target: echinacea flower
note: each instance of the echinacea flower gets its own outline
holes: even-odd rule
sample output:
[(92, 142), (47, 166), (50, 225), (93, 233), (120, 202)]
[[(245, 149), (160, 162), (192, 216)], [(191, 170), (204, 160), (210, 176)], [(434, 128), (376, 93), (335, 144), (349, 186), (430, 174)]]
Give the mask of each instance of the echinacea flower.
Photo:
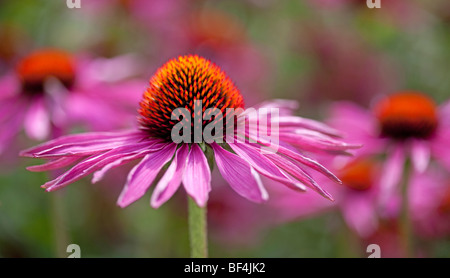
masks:
[(448, 103), (438, 107), (427, 95), (418, 92), (408, 91), (402, 91), (379, 100), (372, 110), (367, 110), (349, 102), (344, 102), (334, 105), (329, 121), (330, 125), (344, 132), (350, 142), (359, 142), (365, 146), (355, 152), (355, 156), (370, 156), (375, 157), (385, 156), (385, 162), (380, 175), (380, 184), (382, 192), (380, 198), (381, 203), (387, 200), (394, 192), (398, 191), (400, 182), (405, 171), (405, 163), (408, 156), (412, 163), (414, 172), (420, 173), (425, 172), (432, 158), (450, 170), (450, 154), (448, 144), (450, 137), (450, 107)]
[(131, 104), (138, 100), (138, 94), (133, 95), (136, 88), (143, 85), (139, 81), (129, 80), (118, 82), (128, 77), (133, 63), (131, 57), (125, 56), (109, 59), (88, 59), (74, 56), (64, 51), (57, 49), (41, 49), (33, 52), (19, 61), (16, 67), (0, 78), (0, 151), (5, 150), (18, 133), (23, 129), (28, 137), (34, 140), (48, 139), (50, 135), (56, 136), (57, 131), (67, 132), (69, 128), (80, 125), (96, 130), (104, 130), (130, 126), (133, 122), (133, 110)]
[[(210, 123), (219, 123), (221, 119), (225, 119), (227, 130), (230, 124), (244, 120), (249, 111), (237, 112), (244, 107), (244, 101), (239, 91), (232, 82), (218, 66), (201, 57), (189, 55), (170, 60), (159, 69), (151, 79), (140, 103), (139, 129), (117, 132), (97, 132), (64, 136), (21, 152), (22, 156), (48, 159), (48, 163), (27, 168), (32, 171), (44, 171), (56, 169), (75, 164), (72, 168), (53, 180), (42, 185), (48, 191), (56, 190), (94, 172), (92, 182), (97, 182), (110, 169), (131, 161), (141, 160), (129, 173), (125, 186), (118, 200), (119, 207), (126, 207), (143, 196), (154, 181), (161, 170), (167, 165), (166, 171), (156, 185), (151, 197), (151, 205), (156, 208), (160, 206), (176, 192), (182, 183), (187, 193), (201, 208), (206, 205), (211, 187), (211, 176), (209, 163), (214, 161), (221, 175), (238, 194), (254, 202), (261, 202), (268, 199), (268, 195), (259, 178), (259, 174), (280, 182), (296, 190), (304, 190), (306, 185), (331, 200), (330, 195), (320, 187), (308, 173), (309, 169), (317, 171), (338, 182), (336, 175), (302, 152), (318, 152), (341, 153), (359, 146), (349, 145), (336, 138), (338, 132), (319, 122), (295, 116), (291, 113), (295, 103), (280, 100), (263, 103), (258, 108), (262, 110), (278, 107), (278, 116), (270, 118), (270, 122), (278, 124), (278, 144), (263, 138), (255, 137), (255, 129), (242, 132), (237, 127), (221, 137), (215, 133), (216, 138), (209, 142), (187, 132), (187, 141), (174, 142), (173, 136), (181, 134), (175, 130), (180, 126), (189, 130), (199, 124), (204, 134)], [(181, 119), (174, 116), (177, 109), (185, 109)], [(211, 111), (218, 112), (214, 118), (209, 117)], [(248, 140), (236, 140), (243, 136)], [(249, 119), (249, 125), (256, 124)], [(189, 122), (190, 115), (194, 120)], [(257, 131), (263, 127), (258, 125)], [(301, 148), (301, 152), (293, 147)]]
[(331, 183), (322, 176), (313, 175), (320, 185), (334, 196), (335, 202), (328, 202), (316, 194), (309, 192), (302, 194), (290, 194), (285, 188), (270, 186), (272, 197), (269, 204), (280, 223), (296, 221), (333, 210), (338, 210), (347, 226), (360, 238), (367, 238), (375, 233), (379, 227), (379, 223), (387, 219), (391, 219), (398, 216), (399, 204), (398, 200), (393, 198), (389, 202), (389, 208), (381, 212), (379, 209), (378, 198), (380, 191), (379, 177), (380, 175), (380, 163), (370, 158), (357, 158), (342, 165), (332, 165), (329, 167), (343, 183), (339, 186)]
[(337, 204), (347, 225), (361, 238), (367, 238), (373, 235), (379, 228), (381, 223), (397, 218), (400, 210), (400, 201), (396, 196), (392, 196), (386, 203), (386, 205), (381, 211), (378, 204), (381, 188), (380, 182), (381, 170), (380, 163), (374, 159), (368, 158), (357, 158), (345, 164), (342, 168), (336, 171), (344, 186), (338, 189), (336, 195)]

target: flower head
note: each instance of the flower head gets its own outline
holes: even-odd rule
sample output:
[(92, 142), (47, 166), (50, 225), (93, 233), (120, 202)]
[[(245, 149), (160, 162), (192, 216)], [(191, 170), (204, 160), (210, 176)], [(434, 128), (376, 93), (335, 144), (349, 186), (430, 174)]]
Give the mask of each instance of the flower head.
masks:
[(450, 138), (448, 128), (450, 124), (450, 106), (446, 104), (438, 106), (425, 94), (413, 91), (402, 91), (382, 98), (377, 102), (372, 110), (367, 110), (347, 102), (342, 102), (335, 105), (330, 118), (330, 124), (346, 133), (350, 142), (355, 141), (363, 143), (365, 147), (355, 152), (356, 156), (385, 156), (386, 158), (380, 178), (381, 194), (380, 199), (382, 203), (387, 200), (389, 195), (398, 194), (400, 181), (404, 172), (406, 158), (410, 157), (414, 172), (421, 173), (427, 169), (431, 159), (433, 159), (449, 169), (450, 165), (448, 158), (449, 154), (447, 143)]
[(432, 136), (436, 129), (438, 124), (438, 117), (437, 108), (434, 102), (428, 96), (415, 92), (401, 92), (394, 95), (387, 97), (379, 102), (376, 106), (374, 110), (375, 115), (379, 122), (381, 135), (395, 139), (406, 139), (411, 138), (426, 139)]
[[(222, 115), (227, 119), (227, 109), (231, 108), (236, 109), (244, 107), (244, 101), (239, 91), (232, 82), (218, 66), (205, 59), (203, 59), (198, 56), (184, 56), (170, 61), (160, 68), (152, 78), (140, 104), (139, 112), (141, 116), (139, 120), (143, 129), (147, 130), (152, 136), (170, 140), (172, 129), (176, 123), (171, 117), (174, 110), (181, 107), (188, 109), (191, 113), (193, 118), (195, 118), (195, 100), (201, 100), (202, 108), (201, 115), (208, 109), (215, 108), (219, 109)], [(213, 120), (202, 122), (202, 125), (206, 125)], [(190, 125), (194, 126), (193, 121)]]
[[(93, 172), (93, 182), (99, 181), (108, 170), (134, 160), (141, 160), (129, 173), (127, 181), (118, 201), (119, 206), (124, 207), (134, 202), (143, 196), (165, 165), (167, 165), (165, 172), (157, 183), (151, 198), (151, 205), (156, 208), (160, 206), (174, 194), (182, 183), (187, 193), (201, 206), (205, 206), (211, 189), (211, 179), (210, 164), (213, 160), (222, 176), (235, 192), (251, 201), (260, 202), (267, 200), (268, 194), (260, 179), (260, 174), (301, 192), (309, 187), (327, 198), (332, 199), (331, 195), (320, 187), (307, 171), (314, 170), (338, 182), (338, 178), (326, 168), (296, 148), (297, 147), (308, 153), (323, 152), (332, 154), (344, 152), (358, 146), (346, 144), (338, 139), (338, 132), (321, 123), (292, 115), (296, 103), (280, 100), (263, 103), (256, 107), (261, 110), (263, 116), (274, 113), (274, 117), (270, 118), (269, 125), (263, 125), (261, 118), (247, 118), (249, 111), (229, 113), (227, 109), (243, 108), (243, 100), (238, 90), (219, 67), (201, 57), (188, 55), (172, 60), (163, 65), (151, 79), (140, 105), (140, 129), (123, 132), (91, 133), (64, 136), (21, 152), (23, 156), (50, 159), (48, 163), (27, 168), (33, 171), (43, 171), (65, 167), (76, 163), (73, 167), (55, 179), (43, 185), (48, 191), (57, 190)], [(225, 123), (235, 123), (246, 122), (250, 129), (236, 127), (226, 136), (216, 136), (214, 141), (203, 140), (191, 142), (191, 135), (187, 136), (187, 141), (175, 143), (168, 133), (180, 124), (189, 132), (192, 126), (198, 125), (206, 130), (211, 123), (219, 123), (214, 127), (219, 130), (224, 127), (217, 119), (226, 118)], [(269, 134), (278, 136), (277, 140), (269, 140), (265, 137), (257, 136), (264, 128)], [(182, 119), (174, 117), (174, 110), (183, 109)], [(214, 121), (210, 121), (212, 114), (214, 110)], [(202, 105), (203, 109), (195, 110)], [(189, 120), (192, 114), (193, 122)]]
[(72, 56), (67, 52), (56, 49), (44, 49), (36, 51), (25, 57), (19, 62), (16, 68), (17, 74), (22, 84), (22, 89), (27, 93), (39, 93), (44, 91), (44, 83), (50, 78), (55, 78), (69, 89), (73, 85), (75, 77), (75, 63)]
[[(124, 81), (125, 77), (131, 76), (131, 73), (123, 73), (124, 69), (133, 72), (133, 58), (123, 56), (107, 60), (103, 59), (91, 59), (73, 55), (60, 49), (48, 48), (33, 51), (18, 61), (14, 68), (0, 78), (0, 151), (6, 149), (17, 133), (23, 128), (30, 139), (42, 140), (61, 132), (66, 132), (72, 127), (81, 125), (92, 130), (101, 130), (129, 126), (134, 121), (133, 112), (139, 99), (135, 91), (143, 85), (135, 80)], [(105, 114), (111, 114), (106, 119)]]

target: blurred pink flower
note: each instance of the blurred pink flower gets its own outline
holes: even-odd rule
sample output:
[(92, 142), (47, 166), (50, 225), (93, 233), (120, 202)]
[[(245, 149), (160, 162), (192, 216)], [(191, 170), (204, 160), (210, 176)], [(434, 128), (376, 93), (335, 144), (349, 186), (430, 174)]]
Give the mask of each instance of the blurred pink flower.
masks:
[[(236, 193), (252, 201), (261, 202), (268, 199), (268, 194), (261, 182), (259, 174), (280, 182), (295, 190), (305, 190), (305, 185), (328, 199), (332, 199), (329, 193), (323, 190), (306, 171), (310, 169), (318, 172), (337, 182), (338, 178), (322, 165), (289, 146), (288, 142), (293, 142), (301, 151), (340, 153), (359, 146), (345, 144), (336, 138), (336, 131), (321, 123), (293, 115), (293, 102), (279, 100), (263, 103), (258, 108), (279, 108), (279, 117), (273, 117), (270, 121), (277, 121), (279, 128), (279, 144), (272, 142), (277, 152), (264, 152), (263, 147), (267, 142), (254, 134), (252, 130), (243, 132), (236, 128), (233, 133), (224, 138), (228, 145), (220, 145), (214, 141), (189, 144), (185, 142), (175, 143), (171, 135), (175, 123), (171, 118), (172, 112), (179, 107), (186, 107), (189, 114), (194, 114), (194, 99), (202, 100), (203, 112), (208, 108), (216, 108), (225, 113), (224, 118), (228, 120), (237, 116), (237, 121), (245, 120), (245, 113), (231, 115), (226, 108), (242, 108), (244, 104), (239, 91), (221, 69), (211, 62), (198, 56), (182, 56), (165, 63), (151, 79), (140, 105), (140, 128), (122, 132), (94, 133), (86, 133), (61, 137), (21, 152), (22, 156), (49, 159), (48, 163), (27, 168), (33, 171), (45, 171), (62, 168), (76, 163), (71, 169), (43, 186), (48, 191), (56, 190), (94, 172), (93, 182), (100, 180), (106, 172), (113, 168), (134, 160), (141, 160), (130, 172), (125, 186), (118, 200), (118, 206), (125, 207), (142, 197), (165, 165), (169, 163), (167, 170), (155, 187), (151, 199), (151, 205), (156, 208), (166, 202), (178, 189), (182, 182), (186, 191), (201, 207), (206, 205), (211, 189), (211, 175), (206, 152), (214, 156), (215, 163), (222, 176)], [(258, 143), (236, 141), (230, 142), (229, 137), (242, 136), (255, 139)], [(254, 120), (248, 122), (252, 125), (258, 124)]]
[(394, 94), (383, 98), (378, 101), (372, 110), (367, 110), (349, 102), (343, 102), (333, 105), (329, 119), (329, 124), (345, 133), (350, 142), (360, 142), (364, 146), (355, 152), (355, 156), (386, 156), (380, 176), (380, 202), (384, 203), (394, 194), (399, 193), (400, 183), (405, 172), (405, 160), (410, 157), (414, 172), (421, 173), (427, 169), (431, 159), (435, 159), (450, 170), (450, 151), (448, 144), (450, 137), (450, 103), (437, 107), (429, 97), (422, 93), (406, 91)]
[(142, 88), (144, 82), (129, 80), (123, 81), (129, 76), (135, 65), (131, 57), (124, 56), (111, 59), (93, 59), (74, 57), (63, 51), (55, 49), (42, 49), (31, 53), (19, 61), (15, 69), (11, 70), (0, 78), (0, 151), (5, 150), (22, 128), (30, 139), (37, 140), (48, 139), (50, 135), (57, 136), (59, 131), (67, 131), (72, 127), (79, 125), (95, 130), (105, 130), (129, 126), (134, 123), (134, 111), (142, 93), (138, 88)]
[(277, 219), (281, 222), (289, 221), (293, 221), (307, 217), (311, 217), (318, 214), (337, 209), (340, 211), (347, 226), (363, 239), (367, 238), (375, 233), (379, 227), (380, 219), (391, 219), (396, 217), (399, 211), (399, 204), (398, 200), (391, 199), (389, 203), (389, 209), (380, 214), (378, 203), (380, 169), (377, 163), (369, 159), (360, 158), (351, 161), (342, 166), (331, 167), (342, 182), (342, 185), (331, 184), (326, 180), (321, 177), (315, 177), (323, 186), (336, 199), (333, 203), (327, 202), (314, 194), (308, 192), (300, 194), (289, 194), (282, 188), (273, 188), (276, 192), (271, 199), (269, 203), (278, 215)]
[(411, 178), (409, 196), (409, 210), (416, 233), (425, 238), (433, 239), (447, 237), (450, 235), (450, 175), (441, 169), (433, 168), (423, 173), (415, 173)]

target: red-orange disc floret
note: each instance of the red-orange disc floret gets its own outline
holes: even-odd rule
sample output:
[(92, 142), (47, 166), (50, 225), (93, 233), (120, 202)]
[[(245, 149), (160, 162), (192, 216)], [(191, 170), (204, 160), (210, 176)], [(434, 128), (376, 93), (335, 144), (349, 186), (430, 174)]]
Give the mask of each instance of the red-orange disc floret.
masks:
[(141, 116), (139, 120), (142, 128), (148, 131), (152, 136), (161, 138), (166, 140), (170, 140), (172, 127), (179, 121), (171, 119), (172, 111), (178, 108), (185, 108), (191, 113), (191, 127), (195, 126), (193, 121), (202, 120), (202, 128), (212, 121), (210, 120), (203, 120), (200, 115), (194, 115), (194, 100), (201, 100), (202, 106), (202, 114), (209, 108), (219, 108), (223, 116), (223, 123), (226, 124), (226, 119), (229, 119), (226, 108), (231, 108), (236, 109), (244, 107), (244, 101), (239, 91), (233, 83), (219, 67), (207, 59), (194, 55), (189, 55), (180, 57), (171, 60), (162, 66), (151, 79), (149, 85), (144, 94), (143, 99), (140, 104), (139, 112)]
[(375, 108), (375, 114), (380, 123), (381, 135), (397, 139), (405, 139), (413, 137), (418, 138), (427, 138), (431, 136), (437, 128), (438, 122), (437, 111), (435, 103), (427, 96), (417, 92), (405, 91), (390, 96), (380, 101)]
[(349, 188), (359, 191), (364, 191), (369, 189), (372, 187), (373, 183), (374, 172), (376, 168), (376, 164), (372, 161), (367, 159), (360, 159), (350, 163), (343, 168), (339, 176), (343, 184)]
[(43, 91), (44, 82), (51, 77), (58, 79), (63, 84), (67, 87), (69, 87), (73, 84), (75, 75), (75, 66), (71, 55), (63, 51), (55, 49), (42, 49), (34, 52), (22, 59), (17, 65), (16, 70), (18, 75), (21, 80), (24, 91), (34, 93)]

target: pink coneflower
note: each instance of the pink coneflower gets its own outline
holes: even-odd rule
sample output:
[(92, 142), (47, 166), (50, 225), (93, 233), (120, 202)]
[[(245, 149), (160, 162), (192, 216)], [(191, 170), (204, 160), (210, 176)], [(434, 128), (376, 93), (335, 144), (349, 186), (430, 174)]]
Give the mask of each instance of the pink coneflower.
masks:
[[(296, 190), (304, 190), (306, 185), (331, 200), (331, 196), (318, 185), (308, 172), (312, 170), (320, 172), (335, 181), (340, 181), (337, 177), (319, 163), (304, 154), (303, 151), (314, 152), (344, 153), (348, 150), (357, 146), (344, 143), (337, 139), (338, 132), (321, 123), (292, 115), (293, 103), (281, 100), (263, 103), (258, 108), (268, 108), (279, 107), (279, 116), (270, 119), (279, 125), (279, 144), (272, 144), (272, 148), (278, 152), (269, 152), (263, 148), (268, 146), (267, 141), (257, 138), (257, 142), (234, 140), (230, 142), (230, 137), (235, 139), (240, 136), (255, 137), (251, 131), (241, 135), (238, 129), (224, 137), (225, 143), (210, 142), (174, 143), (171, 134), (175, 125), (184, 124), (185, 118), (180, 122), (171, 119), (173, 111), (179, 107), (186, 108), (194, 119), (192, 126), (199, 120), (204, 128), (214, 120), (201, 120), (200, 115), (212, 107), (221, 111), (228, 123), (236, 118), (238, 123), (245, 114), (230, 114), (227, 109), (232, 108), (236, 109), (244, 107), (244, 101), (239, 91), (221, 69), (211, 62), (198, 56), (182, 56), (165, 63), (151, 79), (140, 103), (139, 129), (119, 132), (106, 132), (88, 133), (64, 136), (21, 152), (22, 156), (49, 159), (48, 163), (28, 168), (33, 171), (44, 171), (56, 169), (75, 164), (72, 168), (55, 179), (44, 184), (47, 191), (57, 190), (89, 174), (94, 173), (92, 182), (97, 182), (110, 169), (134, 160), (141, 160), (129, 173), (127, 181), (118, 201), (119, 207), (126, 207), (143, 196), (166, 164), (167, 169), (156, 185), (151, 198), (151, 206), (157, 208), (174, 195), (182, 182), (186, 191), (200, 207), (205, 207), (211, 187), (210, 162), (214, 161), (218, 170), (234, 191), (253, 202), (261, 202), (268, 199), (268, 195), (259, 178), (259, 174), (280, 182)], [(201, 100), (203, 110), (194, 115), (196, 100)], [(302, 152), (297, 151), (293, 146), (298, 147)]]
[(342, 180), (343, 187), (338, 189), (336, 200), (345, 221), (348, 226), (361, 238), (367, 238), (375, 233), (379, 228), (380, 222), (396, 218), (400, 209), (399, 204), (399, 200), (394, 196), (388, 200), (384, 209), (380, 211), (378, 202), (380, 191), (380, 176), (381, 170), (379, 161), (369, 158), (357, 158), (348, 163), (337, 172), (338, 177)]
[(329, 211), (338, 209), (346, 225), (360, 238), (366, 238), (374, 234), (379, 226), (380, 219), (385, 218), (389, 218), (397, 216), (398, 210), (398, 205), (396, 200), (390, 200), (389, 209), (384, 215), (380, 215), (378, 204), (379, 188), (379, 179), (380, 171), (379, 163), (372, 159), (366, 158), (356, 158), (342, 166), (331, 168), (342, 182), (340, 185), (331, 184), (321, 176), (315, 176), (318, 182), (329, 192), (333, 195), (335, 202), (328, 202), (316, 194), (309, 192), (302, 194), (290, 194), (282, 188), (277, 189), (269, 203), (280, 222), (290, 222), (309, 217)]
[(439, 107), (427, 96), (418, 92), (405, 91), (394, 94), (381, 99), (374, 107), (371, 112), (351, 103), (340, 103), (335, 105), (330, 116), (330, 124), (346, 133), (350, 142), (360, 142), (365, 146), (356, 152), (356, 156), (386, 156), (385, 163), (380, 178), (380, 185), (382, 189), (381, 202), (386, 201), (394, 192), (398, 191), (402, 176), (405, 171), (405, 160), (410, 157), (415, 172), (424, 172), (427, 168), (432, 157), (450, 169), (448, 141), (450, 140), (450, 105), (446, 104)]
[[(59, 131), (67, 131), (69, 127), (80, 125), (96, 130), (104, 130), (121, 127), (130, 126), (133, 122), (131, 103), (138, 101), (138, 94), (134, 91), (143, 84), (137, 81), (116, 82), (121, 79), (125, 79), (127, 68), (133, 66), (130, 58), (126, 56), (108, 60), (97, 59), (93, 60), (75, 57), (64, 51), (56, 49), (42, 49), (33, 52), (19, 61), (14, 69), (0, 78), (0, 151), (5, 149), (23, 127), (28, 137), (35, 140), (48, 139), (50, 135), (54, 136)], [(111, 115), (105, 118), (105, 114)]]

